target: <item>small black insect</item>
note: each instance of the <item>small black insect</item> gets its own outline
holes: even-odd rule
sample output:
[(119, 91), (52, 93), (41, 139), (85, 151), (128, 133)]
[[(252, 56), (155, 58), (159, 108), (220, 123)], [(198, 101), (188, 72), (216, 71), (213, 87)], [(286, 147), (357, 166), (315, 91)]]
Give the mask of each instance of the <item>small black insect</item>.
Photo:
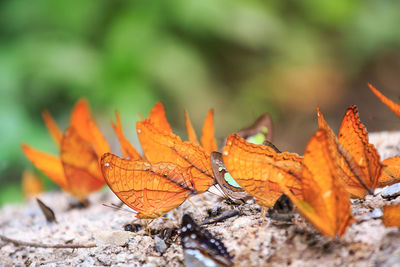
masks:
[(233, 266), (233, 257), (228, 252), (222, 241), (212, 236), (210, 232), (196, 224), (192, 218), (189, 215), (185, 214), (182, 219), (181, 230), (180, 236), (184, 252), (184, 256), (185, 266), (201, 266), (205, 267), (214, 266)]

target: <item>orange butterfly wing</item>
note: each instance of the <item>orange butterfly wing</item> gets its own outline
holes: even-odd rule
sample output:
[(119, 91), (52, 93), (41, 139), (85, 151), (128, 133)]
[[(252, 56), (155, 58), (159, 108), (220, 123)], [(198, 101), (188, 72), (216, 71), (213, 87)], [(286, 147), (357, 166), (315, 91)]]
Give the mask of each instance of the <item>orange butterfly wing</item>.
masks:
[(387, 107), (399, 117), (400, 117), (400, 105), (394, 102), (388, 98), (379, 91), (374, 87), (370, 84), (368, 82), (368, 85), (370, 89)]
[(132, 159), (141, 159), (140, 155), (131, 143), (126, 139), (124, 134), (123, 131), (122, 125), (118, 111), (115, 112), (116, 116), (116, 122), (115, 124), (112, 120), (111, 123), (113, 128), (120, 142), (122, 153), (124, 157), (129, 157)]
[(59, 158), (53, 155), (39, 151), (26, 144), (21, 145), (23, 151), (25, 155), (32, 163), (35, 167), (41, 171), (47, 176), (55, 183), (62, 188), (67, 188), (68, 184), (66, 177), (65, 178), (63, 167)]
[(122, 159), (110, 153), (103, 154), (101, 162), (102, 169), (106, 182), (114, 193), (127, 205), (138, 212), (137, 217), (147, 219), (157, 218), (169, 211), (177, 207), (182, 203), (194, 192), (194, 188), (187, 182), (191, 180), (190, 174), (188, 170), (172, 163), (151, 163), (142, 160)]
[(317, 107), (317, 119), (319, 128), (326, 130), (327, 134), (332, 138), (335, 139), (337, 138), (334, 132), (333, 131), (327, 123), (319, 107)]
[(400, 204), (396, 204), (398, 205), (390, 206), (384, 206), (383, 213), (383, 224), (388, 227), (393, 226), (395, 226), (400, 227)]
[(343, 175), (338, 158), (340, 154), (336, 143), (325, 129), (319, 129), (310, 140), (306, 148), (303, 161), (302, 178), (302, 192), (303, 200), (296, 197), (286, 185), (282, 182), (282, 188), (292, 201), (298, 208), (301, 214), (311, 222), (322, 234), (330, 236), (334, 238), (337, 236), (342, 236), (353, 221), (351, 212), (349, 196), (340, 180), (340, 176)]
[(190, 168), (191, 175), (192, 175), (195, 188), (199, 194), (207, 190), (212, 185), (216, 183), (212, 173), (210, 157), (199, 145), (189, 142), (184, 142), (175, 134), (164, 131), (158, 127), (149, 120), (146, 120), (141, 122), (137, 122), (137, 133), (145, 156), (151, 163), (164, 162), (169, 162), (185, 168)]
[(199, 144), (196, 134), (190, 120), (188, 112), (185, 110), (184, 112), (186, 128), (188, 137), (188, 140), (193, 143), (198, 144)]
[(91, 144), (82, 138), (74, 127), (70, 126), (65, 132), (62, 139), (60, 157), (63, 167), (66, 179), (67, 179), (68, 187), (63, 189), (80, 199), (84, 199), (88, 194), (101, 188), (105, 182), (102, 175), (99, 164), (99, 159)]
[(339, 131), (338, 139), (340, 144), (346, 151), (350, 153), (352, 157), (361, 169), (362, 174), (361, 178), (367, 187), (373, 189), (378, 186), (378, 182), (382, 169), (382, 165), (380, 161), (380, 157), (375, 147), (369, 143), (368, 133), (367, 132), (364, 125), (360, 122), (358, 112), (356, 106), (350, 106), (347, 110), (342, 121)]
[(50, 114), (46, 109), (44, 112), (43, 110), (42, 116), (44, 120), (46, 126), (54, 142), (57, 146), (58, 147), (60, 147), (60, 145), (62, 137), (62, 133), (58, 126)]
[(201, 144), (205, 151), (209, 154), (214, 151), (217, 151), (218, 149), (214, 135), (214, 122), (213, 124), (214, 113), (212, 109), (210, 109), (207, 114), (203, 126), (201, 140)]
[(93, 118), (90, 112), (89, 106), (86, 100), (80, 99), (75, 106), (72, 112), (70, 122), (70, 126), (74, 127), (80, 137), (86, 141), (92, 144), (96, 153), (99, 158), (105, 153), (110, 151), (109, 145), (99, 129), (95, 123)]
[(22, 175), (22, 188), (25, 199), (26, 198), (34, 197), (44, 191), (44, 187), (42, 182), (41, 180), (33, 171), (29, 170), (24, 170), (23, 174)]
[[(350, 106), (347, 110), (342, 122), (339, 133), (339, 138), (337, 138), (333, 131), (326, 122), (319, 108), (317, 110), (318, 125), (321, 129), (325, 129), (330, 138), (341, 144), (339, 151), (340, 155), (338, 156), (339, 166), (344, 173), (341, 178), (345, 185), (346, 189), (351, 195), (353, 197), (362, 198), (367, 194), (372, 192), (371, 188), (376, 188), (377, 184), (376, 172), (379, 172), (380, 164), (379, 156), (374, 146), (368, 143), (368, 135), (365, 128), (359, 120), (357, 108), (354, 106)], [(370, 173), (368, 169), (374, 170), (374, 173)]]
[(301, 196), (301, 172), (302, 158), (296, 154), (290, 153), (278, 153), (272, 148), (268, 146), (252, 144), (235, 134), (229, 135), (225, 146), (223, 150), (223, 161), (228, 171), (238, 184), (248, 193), (257, 199), (259, 204), (268, 207), (272, 207), (278, 198), (283, 194), (278, 182), (280, 180), (285, 179), (285, 183), (297, 196)]
[(383, 187), (389, 185), (396, 184), (394, 183), (400, 182), (400, 156), (396, 156), (387, 159), (382, 162), (383, 166), (384, 166), (379, 179), (379, 187)]
[(152, 121), (158, 127), (167, 132), (171, 133), (173, 132), (171, 127), (166, 117), (165, 109), (163, 104), (161, 102), (157, 102), (153, 107), (149, 115), (148, 120)]

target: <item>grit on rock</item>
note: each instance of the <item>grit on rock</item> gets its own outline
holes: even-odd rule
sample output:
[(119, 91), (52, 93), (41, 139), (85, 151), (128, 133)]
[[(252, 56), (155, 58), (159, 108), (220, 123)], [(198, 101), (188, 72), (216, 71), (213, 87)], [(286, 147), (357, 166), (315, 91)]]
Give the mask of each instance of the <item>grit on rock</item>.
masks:
[[(0, 240), (0, 266), (26, 265), (31, 266), (68, 266), (72, 265), (91, 266), (183, 266), (183, 254), (179, 239), (172, 222), (179, 225), (179, 219), (185, 213), (189, 213), (198, 223), (207, 218), (210, 210), (222, 212), (235, 208), (239, 209), (239, 215), (218, 223), (205, 226), (211, 233), (224, 242), (230, 254), (235, 256), (235, 266), (280, 266), (284, 265), (301, 266), (400, 266), (400, 231), (396, 228), (384, 228), (381, 219), (381, 209), (384, 205), (400, 203), (400, 197), (390, 200), (383, 199), (380, 194), (383, 190), (377, 189), (374, 196), (368, 196), (363, 200), (352, 200), (353, 213), (358, 222), (352, 224), (341, 240), (334, 240), (322, 236), (309, 224), (300, 217), (296, 217), (292, 224), (278, 222), (262, 216), (261, 208), (252, 202), (236, 207), (229, 205), (220, 197), (210, 192), (191, 198), (191, 202), (187, 201), (173, 212), (167, 214), (170, 220), (158, 218), (149, 224), (150, 230), (145, 228), (146, 222), (142, 220), (137, 220), (127, 206), (118, 211), (101, 204), (121, 203), (108, 189), (90, 196), (91, 206), (85, 209), (68, 209), (71, 198), (61, 192), (52, 192), (44, 193), (38, 197), (56, 213), (57, 223), (47, 223), (36, 202), (32, 200), (20, 205), (6, 205), (0, 211), (0, 234), (20, 241), (48, 244), (96, 244), (91, 248), (38, 248), (18, 245)], [(400, 154), (400, 132), (383, 132), (370, 135), (370, 139), (377, 147), (382, 159)], [(143, 224), (143, 229), (136, 233), (124, 231), (124, 225), (132, 222)], [(219, 202), (220, 209), (214, 209)], [(153, 235), (148, 235), (149, 230)]]

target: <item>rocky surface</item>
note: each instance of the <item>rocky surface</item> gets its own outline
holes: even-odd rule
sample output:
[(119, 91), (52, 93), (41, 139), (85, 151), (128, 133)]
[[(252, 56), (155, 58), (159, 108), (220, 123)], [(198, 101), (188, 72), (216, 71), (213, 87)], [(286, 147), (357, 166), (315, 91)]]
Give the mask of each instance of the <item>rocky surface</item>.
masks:
[[(374, 196), (368, 196), (363, 200), (352, 200), (353, 213), (357, 221), (351, 225), (341, 240), (334, 240), (322, 236), (309, 224), (300, 217), (296, 217), (292, 223), (279, 222), (262, 216), (262, 209), (251, 201), (241, 206), (228, 205), (218, 194), (217, 189), (192, 198), (174, 211), (168, 214), (168, 218), (158, 219), (151, 222), (136, 219), (133, 212), (124, 205), (119, 211), (101, 204), (120, 204), (119, 200), (109, 191), (105, 190), (90, 196), (91, 207), (84, 209), (69, 209), (71, 199), (63, 192), (47, 192), (38, 197), (55, 211), (57, 222), (48, 224), (35, 200), (18, 205), (6, 205), (0, 211), (0, 234), (16, 240), (45, 244), (78, 244), (96, 246), (91, 248), (42, 248), (16, 244), (0, 240), (0, 266), (40, 266), (64, 266), (69, 265), (94, 266), (183, 266), (183, 255), (179, 239), (174, 228), (184, 213), (190, 213), (196, 221), (202, 221), (213, 213), (217, 214), (235, 208), (239, 210), (239, 215), (221, 222), (205, 226), (212, 234), (224, 241), (229, 253), (235, 255), (235, 266), (319, 266), (400, 266), (400, 229), (384, 227), (380, 218), (382, 206), (400, 202), (400, 198), (385, 200), (381, 196), (382, 189), (377, 189)], [(376, 144), (382, 158), (399, 155), (400, 141), (400, 133), (383, 132), (378, 134), (371, 134), (370, 141)], [(136, 233), (124, 231), (124, 225), (131, 222), (143, 225), (143, 229)]]

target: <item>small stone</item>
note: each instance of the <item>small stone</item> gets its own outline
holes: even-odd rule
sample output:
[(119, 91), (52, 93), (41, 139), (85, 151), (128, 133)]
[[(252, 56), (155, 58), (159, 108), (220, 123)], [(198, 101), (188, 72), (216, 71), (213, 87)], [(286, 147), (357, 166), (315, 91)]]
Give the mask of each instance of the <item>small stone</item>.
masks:
[(390, 200), (395, 198), (399, 196), (400, 194), (400, 183), (399, 183), (389, 186), (382, 191), (381, 196), (382, 198)]
[(167, 246), (163, 239), (162, 239), (157, 236), (155, 236), (155, 248), (157, 252), (164, 253), (166, 251), (167, 247)]
[(370, 218), (375, 219), (381, 218), (383, 214), (382, 210), (379, 208), (375, 208), (369, 215)]

